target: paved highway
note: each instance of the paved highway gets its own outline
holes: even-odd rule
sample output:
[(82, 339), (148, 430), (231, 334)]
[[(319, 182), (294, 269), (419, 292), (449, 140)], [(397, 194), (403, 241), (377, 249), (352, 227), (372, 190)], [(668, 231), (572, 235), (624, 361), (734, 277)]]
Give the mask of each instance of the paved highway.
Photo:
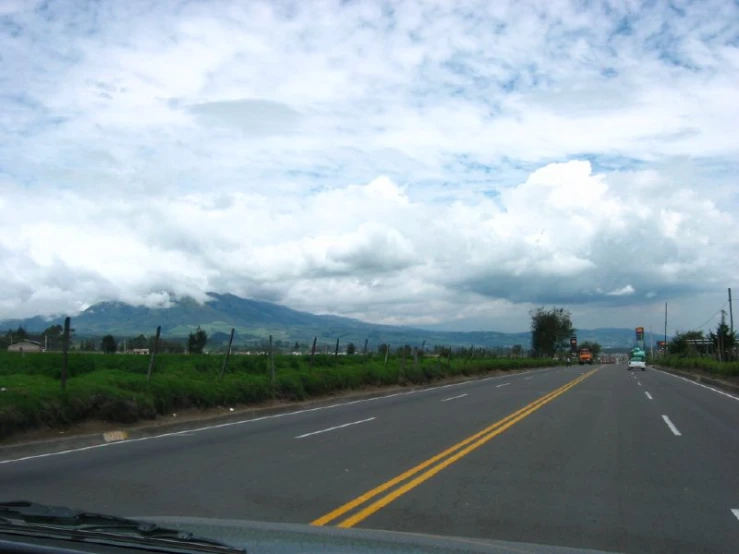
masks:
[(0, 461), (0, 497), (79, 507), (121, 515), (176, 515), (335, 525), (550, 544), (620, 552), (727, 553), (739, 551), (739, 399), (659, 371), (628, 372), (623, 364), (606, 366), (556, 368), (475, 381), (150, 438), (121, 442), (67, 453)]

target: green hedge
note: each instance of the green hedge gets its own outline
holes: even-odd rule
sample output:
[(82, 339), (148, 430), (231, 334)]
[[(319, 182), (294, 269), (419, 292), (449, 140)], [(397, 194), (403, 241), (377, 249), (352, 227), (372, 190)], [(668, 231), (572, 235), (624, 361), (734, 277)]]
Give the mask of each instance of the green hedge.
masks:
[(223, 360), (222, 356), (158, 355), (151, 381), (147, 382), (148, 357), (74, 353), (69, 355), (69, 376), (66, 392), (61, 392), (59, 382), (61, 356), (54, 354), (32, 354), (0, 353), (0, 399), (0, 440), (27, 429), (65, 426), (91, 419), (130, 423), (189, 408), (207, 409), (212, 407), (257, 404), (273, 398), (289, 401), (296, 401), (369, 386), (378, 387), (399, 384), (423, 384), (451, 376), (479, 374), (490, 371), (552, 366), (553, 360), (510, 359), (454, 360), (450, 367), (446, 360), (424, 358), (416, 366), (409, 357), (405, 362), (392, 357), (386, 368), (381, 357), (343, 356), (316, 356), (313, 368), (309, 369), (309, 357), (275, 356), (276, 375), (274, 392), (271, 387), (268, 357), (262, 356), (231, 356), (229, 368), (223, 379), (218, 378)]
[(720, 362), (713, 359), (697, 357), (689, 357), (669, 356), (665, 359), (657, 360), (656, 363), (663, 366), (688, 371), (693, 371), (698, 370), (713, 374), (719, 377), (735, 377), (739, 376), (739, 361), (727, 362)]

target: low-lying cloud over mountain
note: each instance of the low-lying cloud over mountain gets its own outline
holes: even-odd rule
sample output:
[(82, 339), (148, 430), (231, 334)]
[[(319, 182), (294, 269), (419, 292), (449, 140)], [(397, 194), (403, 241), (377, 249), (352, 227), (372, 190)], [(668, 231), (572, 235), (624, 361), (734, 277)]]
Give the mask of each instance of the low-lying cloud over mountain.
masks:
[(230, 292), (320, 313), (335, 313), (380, 323), (524, 330), (530, 309), (539, 304), (567, 304), (580, 327), (660, 325), (665, 301), (671, 302), (670, 328), (692, 328), (718, 309), (739, 267), (738, 168), (739, 144), (739, 51), (735, 33), (739, 12), (735, 2), (636, 5), (490, 2), (461, 6), (445, 2), (249, 3), (239, 6), (207, 2), (7, 3), (1, 12), (0, 117), (0, 319), (77, 311), (104, 299), (156, 307), (168, 303), (167, 291), (204, 300), (206, 291)]
[[(528, 349), (531, 340), (529, 332), (505, 333), (493, 331), (456, 332), (444, 330), (370, 324), (359, 320), (328, 315), (315, 315), (271, 303), (242, 298), (229, 294), (210, 293), (206, 302), (198, 302), (190, 298), (170, 298), (166, 307), (133, 306), (119, 302), (102, 302), (85, 309), (71, 321), (77, 337), (100, 337), (109, 333), (120, 339), (141, 334), (152, 336), (157, 326), (161, 326), (161, 333), (168, 338), (183, 338), (200, 326), (209, 333), (209, 347), (216, 349), (227, 344), (231, 328), (235, 330), (235, 344), (260, 347), (271, 334), (274, 339), (284, 341), (291, 345), (297, 341), (305, 351), (315, 338), (320, 349), (333, 348), (338, 337), (343, 346), (350, 342), (363, 347), (365, 339), (373, 352), (381, 344), (420, 346), (425, 343), (430, 348), (437, 345), (484, 348), (522, 346)], [(597, 341), (606, 348), (627, 348), (633, 344), (634, 334), (630, 329), (608, 329), (578, 330), (579, 341)], [(62, 324), (63, 318), (33, 318), (22, 320), (0, 321), (0, 329), (14, 329), (21, 326), (31, 333), (39, 333), (51, 325)]]

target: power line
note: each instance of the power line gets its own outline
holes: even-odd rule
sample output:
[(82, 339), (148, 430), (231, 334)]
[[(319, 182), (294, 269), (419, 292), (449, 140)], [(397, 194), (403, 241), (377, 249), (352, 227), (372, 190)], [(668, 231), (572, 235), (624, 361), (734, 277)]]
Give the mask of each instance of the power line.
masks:
[(705, 321), (701, 324), (692, 328), (691, 331), (702, 330), (703, 327), (721, 313), (728, 303), (728, 301), (726, 301), (716, 312)]

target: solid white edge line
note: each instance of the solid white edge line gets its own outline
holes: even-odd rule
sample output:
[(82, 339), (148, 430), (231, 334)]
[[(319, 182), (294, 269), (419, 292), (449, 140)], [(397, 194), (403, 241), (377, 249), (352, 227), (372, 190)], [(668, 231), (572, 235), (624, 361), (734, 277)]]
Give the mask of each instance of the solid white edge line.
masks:
[(671, 421), (667, 415), (662, 415), (662, 417), (665, 422), (674, 435), (679, 436), (681, 436), (681, 433)]
[(505, 383), (503, 384), (497, 385), (496, 388), (499, 388), (505, 386), (510, 385), (510, 383)]
[(739, 520), (739, 509), (733, 509), (731, 510), (735, 517)]
[(373, 417), (362, 420), (348, 423), (316, 431), (307, 433), (294, 437), (296, 439), (300, 439), (315, 435), (324, 433), (335, 430), (340, 429), (359, 424), (377, 419)]
[(703, 384), (697, 382), (678, 375), (675, 375), (661, 370), (656, 368), (652, 368), (665, 375), (679, 379), (689, 383), (712, 391), (729, 398), (739, 401), (739, 397), (733, 395), (725, 392)]
[(645, 393), (646, 397), (650, 400), (653, 400), (653, 398), (650, 394), (650, 393), (645, 391)]
[(531, 376), (524, 378), (524, 380), (528, 380), (532, 379), (532, 376)]
[(441, 402), (445, 402), (456, 399), (468, 396), (468, 393), (465, 393), (457, 396), (455, 396), (441, 400)]

